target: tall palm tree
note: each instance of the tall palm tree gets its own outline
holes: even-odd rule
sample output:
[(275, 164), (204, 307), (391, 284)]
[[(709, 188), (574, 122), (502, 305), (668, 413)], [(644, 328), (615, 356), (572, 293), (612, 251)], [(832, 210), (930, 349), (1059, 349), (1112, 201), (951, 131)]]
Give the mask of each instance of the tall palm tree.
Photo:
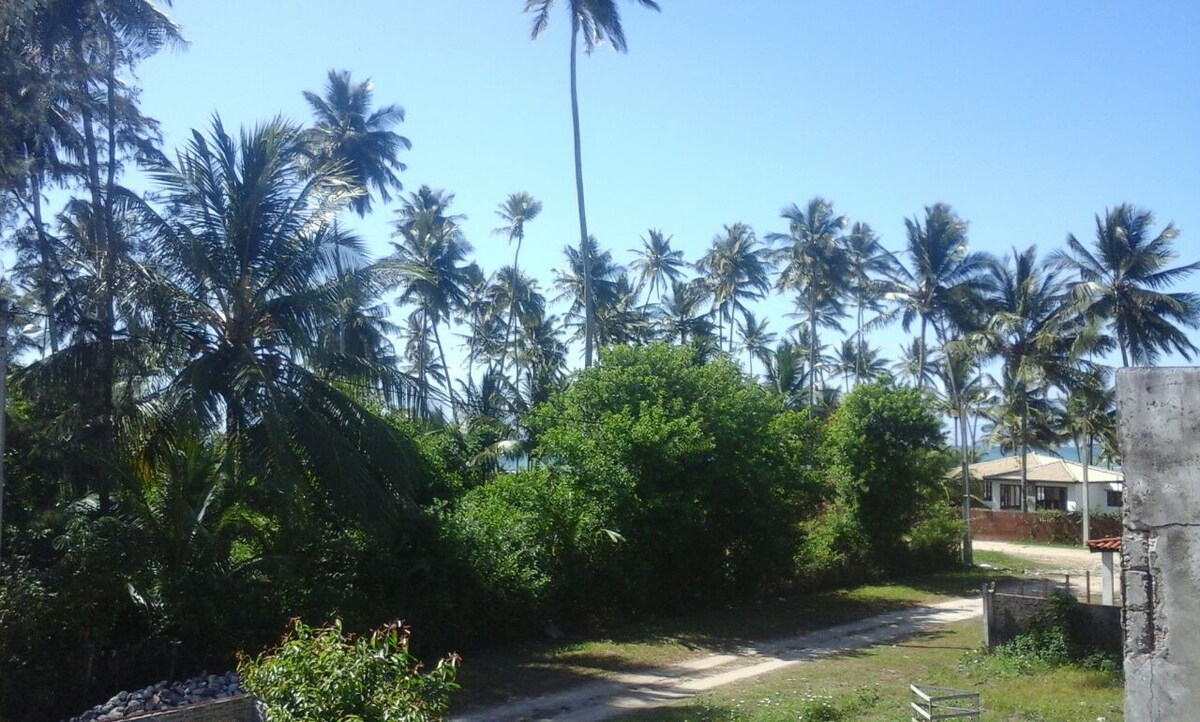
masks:
[(921, 339), (913, 337), (908, 344), (903, 344), (900, 349), (900, 356), (891, 366), (893, 373), (900, 379), (918, 388), (924, 388), (936, 378), (937, 372), (936, 357), (928, 357)]
[(1138, 209), (1128, 204), (1122, 204), (1096, 217), (1096, 238), (1091, 251), (1073, 235), (1067, 237), (1068, 252), (1056, 251), (1051, 259), (1063, 261), (1080, 279), (1072, 288), (1073, 299), (1087, 317), (1113, 325), (1123, 365), (1152, 365), (1162, 353), (1174, 351), (1189, 360), (1199, 350), (1180, 327), (1195, 329), (1200, 327), (1200, 293), (1165, 291), (1200, 268), (1200, 261), (1172, 268), (1167, 265), (1178, 257), (1171, 244), (1179, 235), (1178, 229), (1170, 222), (1158, 235), (1153, 235), (1154, 216), (1150, 211)]
[(422, 321), (424, 333), (432, 334), (442, 367), (446, 372), (445, 386), (452, 416), (456, 415), (455, 396), (439, 330), (441, 324), (450, 322), (452, 317), (466, 308), (468, 301), (467, 291), (476, 272), (466, 259), (471, 249), (459, 226), (462, 216), (448, 214), (448, 209), (454, 198), (453, 194), (423, 186), (404, 200), (398, 211), (393, 233), (393, 253), (377, 264), (380, 271), (401, 292), (396, 303), (403, 305), (412, 304)]
[(856, 348), (859, 354), (854, 372), (856, 384), (865, 372), (865, 358), (862, 354), (868, 348), (865, 337), (864, 313), (869, 310), (877, 313), (883, 310), (882, 302), (888, 290), (888, 279), (893, 273), (898, 262), (892, 254), (882, 247), (874, 230), (867, 223), (855, 222), (843, 240), (846, 252), (848, 277), (847, 294), (853, 301), (855, 309), (856, 328), (855, 332)]
[(358, 192), (336, 168), (311, 168), (300, 129), (276, 120), (233, 138), (217, 118), (208, 137), (197, 132), (172, 163), (162, 162), (151, 173), (169, 212), (162, 216), (143, 206), (155, 254), (137, 293), (146, 312), (158, 313), (161, 344), (185, 353), (156, 402), (169, 419), (194, 419), (211, 432), (223, 427), (230, 478), (279, 492), (273, 499), (291, 499), (307, 481), (316, 482), (333, 502), (385, 523), (409, 505), (408, 487), (418, 458), (413, 445), (344, 389), (344, 384), (370, 386), (395, 397), (409, 385), (390, 365), (337, 348), (327, 330), (337, 324), (347, 284), (358, 286), (367, 273), (361, 241), (338, 228), (335, 216)]
[(1090, 538), (1090, 518), (1089, 473), (1096, 441), (1114, 442), (1116, 430), (1115, 417), (1115, 388), (1109, 384), (1107, 372), (1103, 369), (1096, 369), (1091, 373), (1086, 374), (1070, 387), (1066, 401), (1064, 422), (1065, 430), (1073, 437), (1082, 467), (1083, 495), (1082, 503), (1083, 541), (1085, 545)]
[[(575, 171), (580, 234), (580, 250), (585, 254), (589, 251), (584, 189), (577, 81), (577, 57), (581, 35), (585, 51), (590, 54), (597, 44), (609, 42), (616, 51), (626, 52), (627, 45), (616, 0), (564, 0), (571, 18), (570, 75), (570, 93), (573, 127)], [(585, 367), (591, 367), (593, 359), (593, 311), (591, 281), (585, 272), (591, 268), (585, 258), (583, 283), (584, 309)], [(524, 11), (534, 14), (531, 37), (536, 40), (548, 27), (555, 0), (526, 0)], [(653, 0), (633, 0), (639, 4), (657, 11), (660, 6)]]
[[(516, 242), (511, 277), (512, 284), (509, 295), (508, 316), (503, 348), (505, 352), (508, 348), (513, 325), (515, 305), (518, 301), (516, 284), (519, 277), (519, 257), (527, 223), (535, 219), (542, 210), (542, 203), (527, 192), (517, 192), (510, 195), (499, 207), (496, 212), (505, 224), (493, 230), (493, 234), (502, 234), (507, 236), (510, 243)], [(500, 373), (504, 374), (505, 360), (503, 352), (500, 361)]]
[(808, 385), (808, 375), (810, 371), (806, 369), (808, 349), (794, 341), (785, 339), (778, 344), (769, 358), (766, 370), (766, 385), (782, 398), (786, 407), (790, 409), (800, 409), (804, 404), (804, 391)]
[(732, 354), (734, 337), (734, 311), (746, 311), (745, 301), (762, 298), (770, 286), (769, 275), (772, 267), (770, 250), (761, 245), (752, 229), (743, 223), (725, 226), (724, 234), (715, 236), (709, 249), (696, 265), (697, 270), (707, 281), (713, 300), (713, 304), (719, 315), (719, 341), (723, 336), (723, 329), (729, 328), (728, 350)]
[(683, 252), (671, 248), (672, 237), (667, 236), (659, 229), (649, 229), (647, 238), (642, 239), (642, 249), (630, 249), (635, 255), (635, 259), (629, 266), (637, 275), (637, 284), (639, 291), (646, 289), (644, 309), (649, 307), (651, 297), (657, 292), (660, 301), (669, 283), (680, 280), (683, 276), (683, 269), (690, 265), (683, 259)]
[[(779, 246), (779, 256), (784, 266), (776, 285), (780, 291), (793, 291), (797, 293), (796, 305), (808, 324), (808, 335), (811, 342), (809, 368), (816, 369), (818, 326), (841, 329), (836, 320), (845, 314), (841, 301), (851, 280), (848, 256), (839, 236), (846, 223), (845, 217), (835, 215), (832, 204), (822, 198), (813, 197), (803, 209), (794, 204), (783, 210), (781, 216), (788, 221), (788, 232), (768, 234), (768, 242)], [(817, 405), (816, 373), (809, 375), (810, 405)]]
[[(925, 209), (924, 223), (918, 218), (906, 219), (908, 267), (899, 263), (894, 270), (887, 298), (897, 304), (903, 328), (907, 332), (915, 319), (921, 321), (916, 369), (925, 369), (928, 355), (928, 331), (931, 324), (940, 343), (945, 343), (955, 331), (971, 325), (972, 317), (978, 312), (980, 294), (987, 286), (983, 274), (988, 262), (987, 254), (969, 251), (967, 241), (967, 223), (958, 217), (948, 204), (939, 203)], [(923, 388), (928, 379), (922, 370), (918, 386)]]
[(1012, 255), (1003, 262), (992, 260), (987, 269), (991, 287), (984, 300), (992, 315), (986, 326), (975, 335), (986, 355), (1000, 359), (1002, 404), (1017, 424), (1022, 483), (1028, 494), (1027, 462), (1030, 421), (1035, 406), (1047, 397), (1049, 388), (1068, 389), (1080, 382), (1081, 374), (1093, 365), (1081, 356), (1090, 352), (1099, 339), (1088, 332), (1078, 314), (1073, 313), (1067, 302), (1067, 287), (1056, 268), (1039, 263), (1034, 245), (1023, 251), (1012, 250)]
[(711, 290), (704, 279), (694, 279), (690, 281), (671, 281), (670, 292), (659, 302), (656, 314), (662, 336), (672, 342), (677, 340), (679, 344), (698, 343), (709, 344), (709, 340), (713, 339), (715, 331), (708, 308), (711, 297)]
[(411, 142), (391, 129), (406, 117), (403, 108), (393, 104), (372, 110), (373, 85), (369, 79), (359, 83), (352, 82), (349, 70), (329, 70), (323, 96), (306, 90), (303, 94), (314, 115), (315, 123), (305, 134), (317, 163), (337, 162), (344, 165), (344, 169), (351, 182), (367, 191), (351, 199), (350, 208), (361, 217), (371, 210), (371, 190), (377, 193), (383, 202), (391, 200), (389, 190), (401, 190), (402, 186), (397, 174), (407, 168), (398, 158), (399, 151), (411, 149)]
[(765, 365), (771, 352), (771, 348), (777, 338), (776, 334), (768, 330), (769, 323), (766, 319), (759, 320), (751, 311), (745, 310), (739, 328), (743, 347), (747, 350), (749, 376), (754, 377), (754, 359), (759, 358)]
[(625, 270), (613, 261), (611, 252), (598, 250), (596, 238), (590, 236), (582, 248), (567, 247), (563, 249), (568, 263), (565, 269), (555, 269), (555, 285), (560, 291), (554, 301), (569, 299), (571, 303), (568, 313), (568, 321), (578, 328), (576, 336), (585, 336), (585, 356), (587, 345), (588, 321), (590, 317), (593, 342), (598, 337), (595, 322), (599, 307), (611, 308), (618, 303), (620, 296), (618, 280)]

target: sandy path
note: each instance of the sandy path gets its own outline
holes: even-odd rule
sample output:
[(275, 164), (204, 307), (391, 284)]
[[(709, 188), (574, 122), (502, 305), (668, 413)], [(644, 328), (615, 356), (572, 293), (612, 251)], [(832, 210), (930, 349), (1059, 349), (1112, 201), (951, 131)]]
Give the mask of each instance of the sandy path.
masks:
[(620, 673), (606, 679), (584, 684), (552, 694), (518, 700), (450, 717), (451, 722), (597, 722), (634, 710), (664, 705), (688, 698), (714, 688), (838, 653), (896, 641), (926, 629), (979, 616), (981, 612), (980, 600), (963, 598), (876, 615), (852, 622), (759, 645), (730, 654), (711, 654), (642, 673)]
[(1040, 565), (1048, 567), (1052, 570), (1070, 573), (1081, 573), (1085, 570), (1091, 570), (1094, 574), (1101, 569), (1101, 555), (1082, 548), (1074, 548), (1013, 543), (1009, 542), (975, 540), (971, 543), (974, 549), (1004, 553)]

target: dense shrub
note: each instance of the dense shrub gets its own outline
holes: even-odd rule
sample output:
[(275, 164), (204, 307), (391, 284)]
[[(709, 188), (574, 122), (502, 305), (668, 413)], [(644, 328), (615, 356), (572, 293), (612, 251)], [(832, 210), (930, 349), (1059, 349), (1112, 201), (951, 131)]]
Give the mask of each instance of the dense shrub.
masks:
[(643, 349), (614, 348), (605, 353), (601, 365), (583, 373), (573, 385), (534, 414), (542, 459), (568, 466), (577, 482), (578, 492), (596, 512), (595, 524), (620, 534), (624, 541), (606, 548), (592, 560), (592, 577), (578, 581), (587, 586), (581, 593), (608, 600), (610, 610), (673, 609), (749, 596), (788, 580), (798, 538), (797, 522), (814, 511), (805, 501), (816, 497), (812, 458), (803, 459), (816, 431), (796, 416), (783, 417), (780, 402), (725, 360), (704, 364), (691, 349), (654, 345)]
[(834, 502), (824, 509), (820, 516), (805, 525), (805, 536), (796, 558), (797, 581), (803, 588), (818, 589), (848, 586), (870, 579), (878, 573), (871, 556), (869, 540), (856, 514), (844, 504)]
[(887, 567), (904, 559), (904, 538), (919, 519), (923, 509), (945, 497), (944, 473), (948, 465), (941, 426), (933, 413), (927, 396), (915, 389), (895, 388), (883, 382), (859, 386), (849, 393), (830, 420), (822, 446), (823, 460), (833, 480), (837, 500), (855, 515), (868, 540), (873, 558)]
[(430, 722), (443, 719), (455, 689), (457, 658), (452, 656), (441, 660), (430, 672), (422, 673), (420, 663), (408, 653), (409, 630), (399, 622), (389, 624), (366, 635), (357, 636), (345, 634), (339, 620), (324, 628), (309, 628), (296, 618), (278, 647), (253, 658), (245, 657), (240, 661), (239, 670), (244, 686), (268, 707), (268, 722), (328, 722), (332, 720), (363, 722)]

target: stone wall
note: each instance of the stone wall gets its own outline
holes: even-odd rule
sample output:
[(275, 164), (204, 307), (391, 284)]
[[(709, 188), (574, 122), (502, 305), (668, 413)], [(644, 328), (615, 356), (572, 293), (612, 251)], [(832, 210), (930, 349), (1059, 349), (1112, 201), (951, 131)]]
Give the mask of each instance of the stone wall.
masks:
[(1117, 386), (1119, 442), (1123, 457), (1126, 488), (1122, 545), (1125, 610), (1125, 716), (1126, 720), (1193, 721), (1200, 706), (1200, 634), (1200, 520), (1200, 368), (1124, 369), (1118, 373)]
[(121, 721), (140, 722), (262, 722), (265, 718), (260, 715), (255, 698), (249, 694), (241, 696), (194, 704), (178, 708), (139, 715), (123, 717)]

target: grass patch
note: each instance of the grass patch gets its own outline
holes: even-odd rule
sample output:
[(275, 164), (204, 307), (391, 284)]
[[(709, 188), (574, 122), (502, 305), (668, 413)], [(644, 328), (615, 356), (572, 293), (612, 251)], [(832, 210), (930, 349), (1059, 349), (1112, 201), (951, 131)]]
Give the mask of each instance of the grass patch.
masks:
[(454, 703), (456, 711), (477, 708), (523, 697), (543, 694), (620, 672), (649, 670), (711, 652), (728, 652), (762, 641), (789, 636), (908, 606), (936, 602), (950, 597), (976, 595), (983, 581), (997, 578), (996, 571), (974, 567), (838, 591), (765, 599), (755, 604), (622, 627), (597, 638), (556, 643), (532, 643), (466, 653), (457, 681), (463, 686)]
[(1002, 660), (975, 652), (981, 638), (977, 619), (950, 625), (917, 636), (896, 645), (873, 647), (799, 665), (759, 678), (721, 688), (705, 696), (679, 705), (636, 713), (619, 718), (641, 722), (769, 722), (795, 720), (891, 722), (908, 719), (908, 684), (917, 682), (981, 693), (983, 720), (1006, 721), (1076, 722), (1101, 718), (1111, 722), (1123, 719), (1123, 681), (1114, 671), (1077, 666), (1057, 667), (1047, 665), (1031, 673), (1017, 674)]

